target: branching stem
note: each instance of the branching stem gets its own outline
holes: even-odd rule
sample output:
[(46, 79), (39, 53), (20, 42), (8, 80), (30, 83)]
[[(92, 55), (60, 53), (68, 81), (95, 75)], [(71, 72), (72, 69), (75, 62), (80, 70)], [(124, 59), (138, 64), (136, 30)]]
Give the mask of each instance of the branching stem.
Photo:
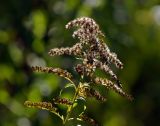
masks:
[(75, 93), (73, 98), (72, 101), (73, 104), (68, 107), (67, 112), (66, 118), (64, 119), (63, 124), (65, 125), (68, 120), (73, 108), (74, 103), (78, 96), (79, 88), (79, 84), (78, 87), (76, 87)]

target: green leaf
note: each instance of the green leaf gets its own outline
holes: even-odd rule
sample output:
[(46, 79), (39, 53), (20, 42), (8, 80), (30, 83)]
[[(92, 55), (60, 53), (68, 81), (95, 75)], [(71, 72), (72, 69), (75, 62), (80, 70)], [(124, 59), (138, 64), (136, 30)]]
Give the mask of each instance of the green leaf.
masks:
[(72, 87), (75, 89), (76, 88), (74, 84), (70, 83), (66, 84), (67, 85), (63, 88), (67, 88)]
[(73, 112), (75, 112), (71, 114), (73, 114), (72, 117), (77, 117), (86, 110), (86, 104), (85, 106), (86, 100), (84, 98), (80, 97), (77, 99), (76, 100), (76, 101), (73, 105)]
[(73, 98), (75, 91), (75, 85), (71, 83), (70, 83), (66, 84), (66, 86), (64, 88), (60, 90), (59, 97), (61, 97), (71, 99)]

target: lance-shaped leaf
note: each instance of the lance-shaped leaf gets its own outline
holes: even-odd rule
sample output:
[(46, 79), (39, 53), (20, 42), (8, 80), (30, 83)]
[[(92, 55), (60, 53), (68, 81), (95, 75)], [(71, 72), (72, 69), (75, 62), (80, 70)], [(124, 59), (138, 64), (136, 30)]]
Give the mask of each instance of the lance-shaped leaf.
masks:
[(79, 97), (74, 101), (73, 106), (72, 113), (71, 114), (72, 116), (70, 117), (74, 117), (76, 120), (77, 117), (83, 113), (84, 113), (84, 112), (86, 109), (86, 100), (84, 99), (85, 98)]
[(61, 89), (59, 93), (59, 96), (57, 97), (64, 98), (71, 99), (75, 96), (74, 95), (76, 89), (76, 85), (73, 83), (69, 83), (65, 85), (64, 88)]

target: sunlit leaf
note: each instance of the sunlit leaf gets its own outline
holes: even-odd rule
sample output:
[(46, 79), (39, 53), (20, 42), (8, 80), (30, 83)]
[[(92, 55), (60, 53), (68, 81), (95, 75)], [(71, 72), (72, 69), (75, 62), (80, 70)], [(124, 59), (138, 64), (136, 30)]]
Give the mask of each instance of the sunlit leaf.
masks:
[(85, 111), (86, 108), (85, 101), (86, 103), (85, 99), (81, 98), (78, 98), (74, 104), (73, 103), (73, 108), (74, 114), (73, 115), (77, 117), (78, 116)]
[(63, 97), (71, 99), (73, 98), (75, 90), (75, 85), (70, 83), (68, 83), (64, 88), (60, 90), (59, 96), (62, 97)]

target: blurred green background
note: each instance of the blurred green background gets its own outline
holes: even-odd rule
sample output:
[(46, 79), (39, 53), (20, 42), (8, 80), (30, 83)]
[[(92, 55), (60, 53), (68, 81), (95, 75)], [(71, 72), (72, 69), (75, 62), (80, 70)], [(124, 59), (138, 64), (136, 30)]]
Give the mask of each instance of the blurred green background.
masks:
[(49, 57), (47, 53), (50, 48), (72, 46), (76, 41), (71, 36), (73, 30), (69, 31), (65, 30), (65, 24), (69, 21), (81, 16), (88, 16), (94, 19), (100, 26), (106, 37), (106, 42), (113, 52), (116, 52), (121, 60), (124, 64), (124, 70), (119, 70), (115, 69), (115, 71), (123, 83), (124, 89), (132, 94), (135, 98), (134, 102), (130, 102), (118, 95), (110, 91), (103, 92), (109, 101), (104, 103), (100, 103), (95, 100), (90, 100), (87, 105), (88, 107), (87, 113), (96, 120), (103, 126), (158, 126), (160, 119), (160, 4), (159, 0), (25, 0), (1, 0), (0, 3), (0, 115), (0, 126), (58, 126), (60, 121), (55, 115), (45, 111), (40, 111), (36, 109), (29, 109), (23, 106), (24, 100), (41, 101), (51, 101), (53, 97), (57, 96), (61, 88), (63, 88), (66, 82), (56, 75), (40, 74), (33, 73), (30, 68), (30, 66), (35, 65), (60, 67), (69, 70), (74, 74), (73, 69), (70, 69), (76, 62), (74, 58), (61, 56)]

